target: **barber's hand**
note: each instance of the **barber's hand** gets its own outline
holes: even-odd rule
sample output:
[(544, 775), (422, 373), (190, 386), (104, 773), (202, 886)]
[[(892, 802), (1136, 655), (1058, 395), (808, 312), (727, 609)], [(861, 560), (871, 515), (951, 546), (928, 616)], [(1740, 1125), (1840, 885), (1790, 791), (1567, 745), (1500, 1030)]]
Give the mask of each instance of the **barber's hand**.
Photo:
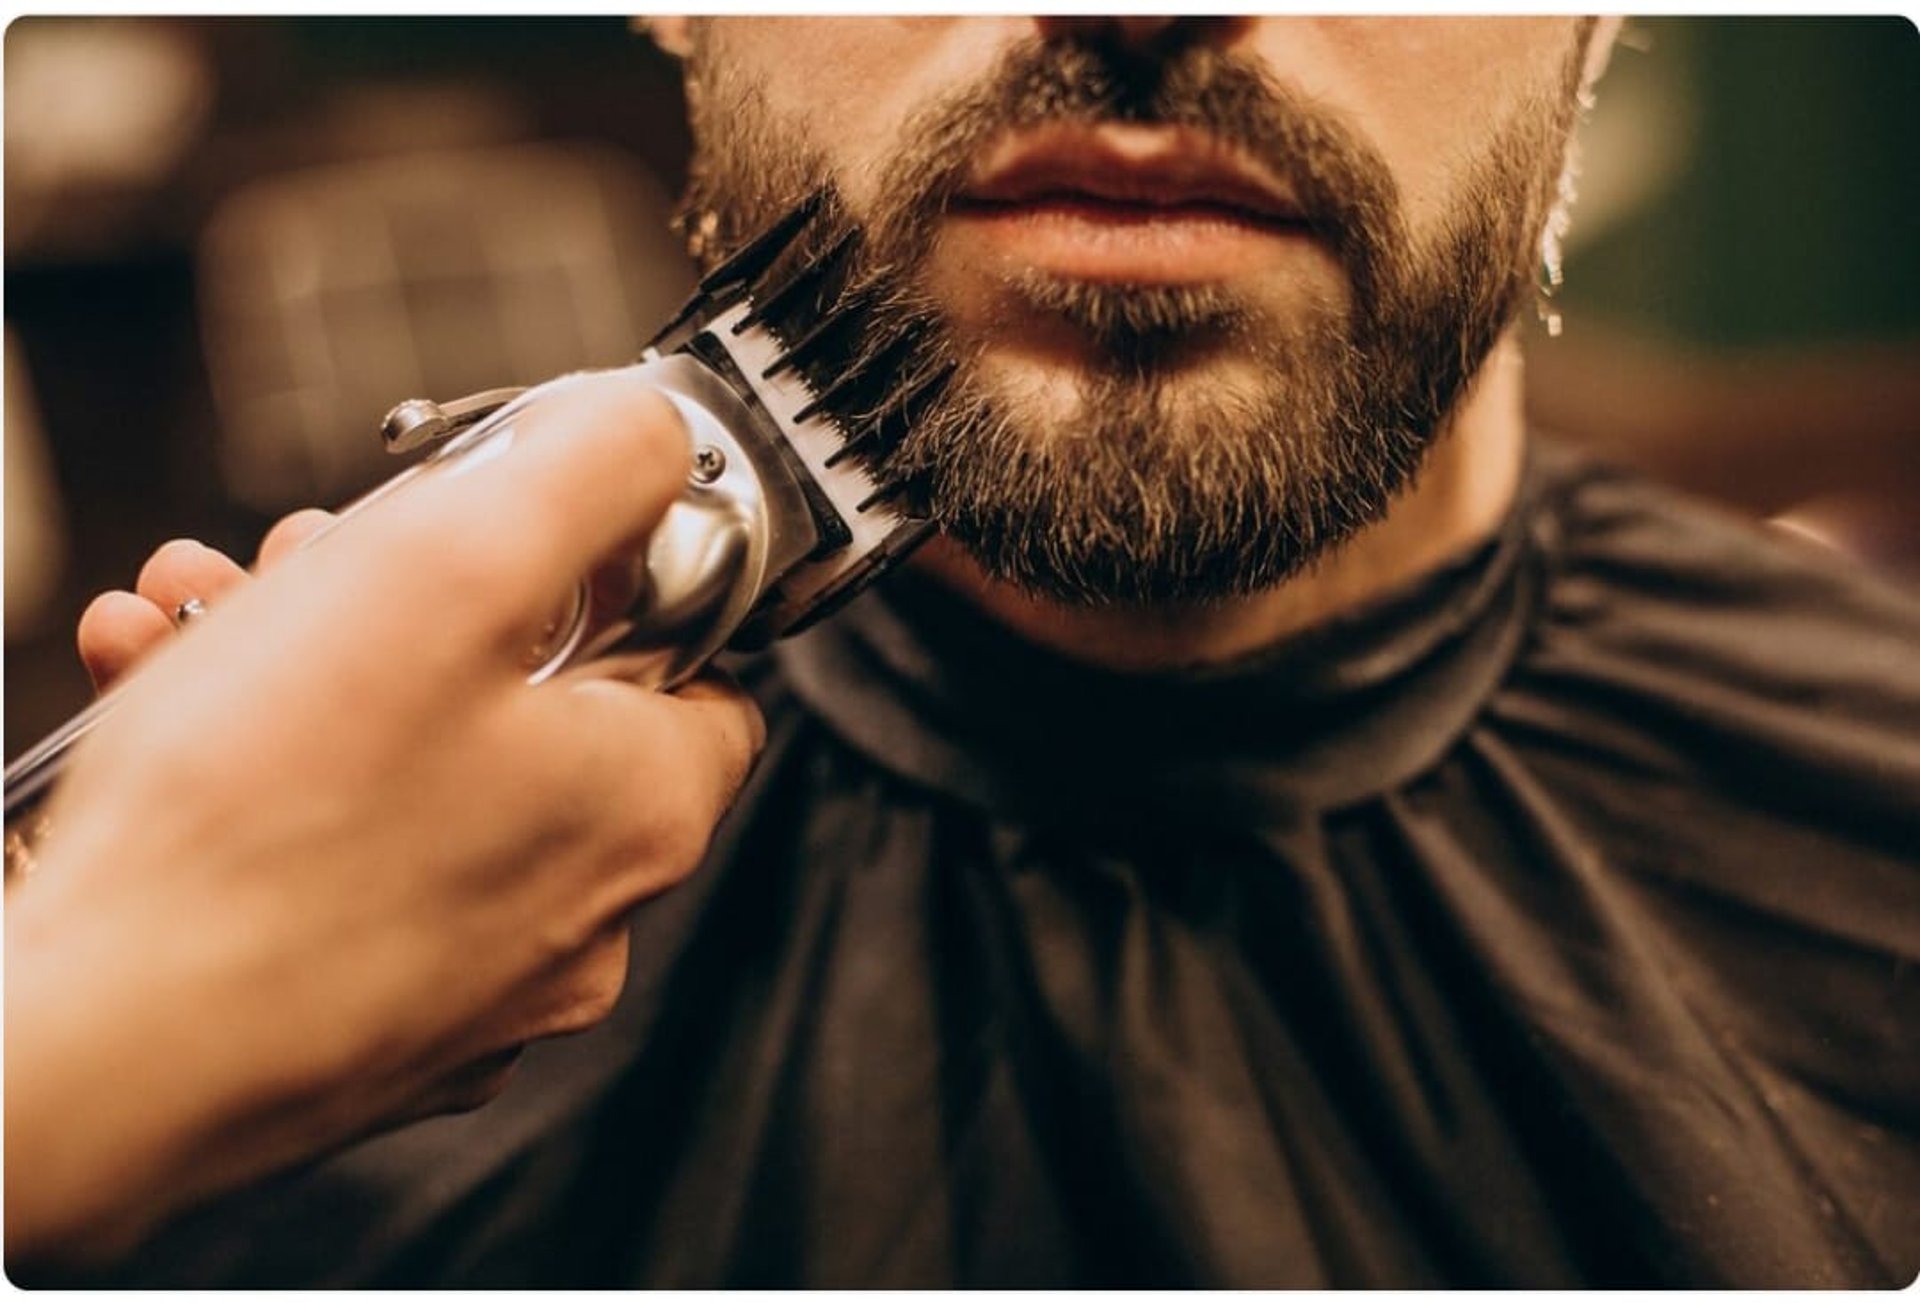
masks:
[[(299, 550), (286, 546), (317, 523), (311, 517), (276, 533), (258, 580), (208, 550), (176, 544), (154, 558), (135, 593), (112, 596), (90, 610), (83, 644), (91, 670), (104, 681), (147, 652), (112, 714), (77, 751), (49, 810), (54, 829), (34, 875), (7, 897), (8, 1248), (111, 1249), (186, 1202), (331, 1148), (391, 1119), (483, 1102), (519, 1045), (596, 1022), (610, 1010), (625, 971), (625, 913), (693, 870), (762, 740), (758, 714), (735, 689), (701, 682), (666, 696), (581, 669), (529, 686), (523, 656), (572, 584), (607, 556), (639, 546), (686, 479), (686, 433), (666, 400), (624, 378), (601, 377), (538, 410), (506, 456), (422, 479)], [(211, 609), (182, 636), (169, 639), (171, 608), (194, 595)]]

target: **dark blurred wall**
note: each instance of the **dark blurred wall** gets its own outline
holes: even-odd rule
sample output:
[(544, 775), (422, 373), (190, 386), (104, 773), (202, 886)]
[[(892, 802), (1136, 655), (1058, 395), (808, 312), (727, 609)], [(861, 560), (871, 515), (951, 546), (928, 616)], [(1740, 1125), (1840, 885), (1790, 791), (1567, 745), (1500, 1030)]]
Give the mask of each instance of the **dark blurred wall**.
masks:
[(1606, 457), (1780, 524), (1901, 582), (1920, 583), (1920, 153), (1920, 29), (1894, 16), (1631, 20), (1593, 115), (1592, 191), (1576, 211), (1559, 339), (1534, 338), (1528, 354), (1529, 406), (1537, 424), (1570, 436)]
[(1653, 78), (1679, 85), (1687, 121), (1665, 124), (1688, 135), (1683, 165), (1659, 199), (1595, 234), (1572, 261), (1564, 298), (1573, 314), (1589, 313), (1643, 333), (1668, 335), (1720, 348), (1920, 336), (1920, 32), (1908, 18), (1633, 19), (1635, 45), (1619, 49), (1599, 106)]

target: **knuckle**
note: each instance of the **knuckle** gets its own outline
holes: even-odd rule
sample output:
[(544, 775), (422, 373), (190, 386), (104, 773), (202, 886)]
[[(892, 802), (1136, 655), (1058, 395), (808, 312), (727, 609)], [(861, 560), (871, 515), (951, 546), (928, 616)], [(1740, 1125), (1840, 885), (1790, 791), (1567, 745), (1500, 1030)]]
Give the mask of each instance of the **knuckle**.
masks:
[(688, 720), (689, 726), (666, 734), (675, 740), (639, 778), (630, 807), (640, 817), (628, 849), (640, 861), (652, 891), (662, 890), (692, 875), (705, 860), (716, 829), (739, 792), (756, 755), (744, 718), (729, 714), (721, 724), (708, 711)]
[(703, 724), (700, 734), (705, 740), (706, 763), (698, 767), (688, 766), (688, 776), (700, 785), (688, 808), (701, 812), (704, 830), (709, 832), (732, 804), (743, 786), (757, 758), (759, 750), (753, 718), (746, 711), (727, 710), (713, 713)]
[(297, 545), (318, 529), (333, 519), (332, 514), (317, 508), (307, 508), (288, 514), (277, 521), (263, 537), (259, 550), (262, 556), (272, 555)]
[(97, 635), (102, 621), (111, 619), (114, 608), (122, 606), (126, 600), (136, 596), (121, 590), (109, 590), (95, 595), (83, 610), (76, 625), (77, 636), (84, 648), (89, 638)]
[(143, 592), (156, 586), (166, 584), (170, 577), (177, 577), (198, 555), (204, 546), (195, 540), (178, 537), (163, 544), (152, 552), (137, 576), (136, 587)]
[(716, 765), (691, 763), (682, 759), (649, 784), (648, 808), (651, 815), (638, 840), (650, 877), (665, 885), (679, 881), (690, 875), (704, 859), (716, 825), (725, 807), (725, 777), (715, 775)]
[(720, 744), (727, 783), (728, 802), (742, 786), (765, 745), (766, 729), (764, 720), (756, 704), (749, 699), (743, 699), (738, 708), (726, 717)]
[(656, 834), (650, 868), (655, 889), (661, 889), (679, 883), (692, 875), (704, 859), (712, 839), (713, 824), (704, 819), (683, 814), (667, 822)]
[(580, 1015), (587, 1025), (596, 1025), (609, 1017), (617, 1006), (624, 987), (625, 972), (623, 966), (598, 977), (584, 994), (578, 1005)]
[(619, 962), (598, 961), (586, 971), (576, 975), (570, 984), (566, 1000), (543, 1028), (544, 1035), (564, 1035), (584, 1031), (605, 1021), (617, 1007), (625, 982), (625, 963), (623, 955)]
[(127, 591), (115, 590), (96, 595), (84, 610), (74, 628), (74, 648), (98, 688), (125, 671), (133, 662), (170, 636), (174, 625), (151, 600)]
[(732, 802), (765, 744), (765, 724), (755, 702), (737, 689), (707, 682), (700, 687), (697, 696), (660, 698), (663, 708), (674, 713), (678, 727), (670, 731), (683, 752), (669, 768), (684, 781), (682, 796), (688, 807), (715, 821)]

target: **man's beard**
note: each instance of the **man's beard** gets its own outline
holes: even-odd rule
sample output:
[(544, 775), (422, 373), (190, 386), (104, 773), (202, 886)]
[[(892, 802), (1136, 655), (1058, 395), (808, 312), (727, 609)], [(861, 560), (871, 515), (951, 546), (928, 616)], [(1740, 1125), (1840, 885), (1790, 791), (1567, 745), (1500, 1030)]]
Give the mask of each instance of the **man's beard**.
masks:
[[(1571, 53), (1560, 95), (1523, 104), (1475, 162), (1438, 234), (1417, 243), (1406, 226), (1396, 185), (1381, 158), (1331, 114), (1292, 95), (1243, 59), (1201, 45), (1147, 59), (1093, 44), (1033, 42), (1016, 47), (979, 84), (933, 104), (908, 123), (864, 224), (859, 277), (901, 310), (927, 313), (938, 325), (908, 368), (917, 374), (952, 362), (955, 378), (894, 446), (864, 451), (874, 470), (967, 550), (987, 575), (1043, 597), (1076, 604), (1178, 606), (1249, 594), (1289, 579), (1382, 515), (1415, 477), (1470, 381), (1532, 287), (1538, 238), (1559, 187), (1585, 40)], [(1089, 346), (1071, 415), (1047, 414), (994, 378), (983, 361), (985, 337), (947, 314), (924, 283), (940, 217), (966, 184), (982, 148), (1005, 133), (1054, 122), (1160, 124), (1199, 129), (1243, 150), (1290, 186), (1314, 235), (1338, 257), (1352, 291), (1349, 309), (1322, 304), (1282, 321), (1226, 284), (1130, 287), (1024, 273), (1001, 287), (1025, 312), (1069, 324)], [(682, 218), (695, 256), (710, 264), (833, 176), (800, 127), (775, 121), (758, 89), (700, 47), (688, 85), (698, 150)], [(1230, 362), (1253, 382), (1212, 383), (1208, 371)]]

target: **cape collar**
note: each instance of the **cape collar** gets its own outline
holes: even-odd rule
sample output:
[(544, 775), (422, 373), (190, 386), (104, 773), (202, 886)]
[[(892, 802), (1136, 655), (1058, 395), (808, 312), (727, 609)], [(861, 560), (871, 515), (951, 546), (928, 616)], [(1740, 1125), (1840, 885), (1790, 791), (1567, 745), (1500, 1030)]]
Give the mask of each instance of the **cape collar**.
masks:
[(1286, 819), (1347, 805), (1400, 785), (1432, 765), (1471, 724), (1519, 650), (1539, 585), (1530, 528), (1538, 502), (1536, 465), (1530, 464), (1527, 482), (1497, 534), (1471, 553), (1346, 615), (1233, 661), (1182, 672), (1126, 673), (1092, 667), (1030, 644), (927, 578), (907, 573), (777, 651), (780, 663), (798, 698), (849, 743), (901, 777), (1000, 814), (1050, 821), (1155, 819), (1175, 811), (1212, 818), (1251, 808), (1258, 819)]

